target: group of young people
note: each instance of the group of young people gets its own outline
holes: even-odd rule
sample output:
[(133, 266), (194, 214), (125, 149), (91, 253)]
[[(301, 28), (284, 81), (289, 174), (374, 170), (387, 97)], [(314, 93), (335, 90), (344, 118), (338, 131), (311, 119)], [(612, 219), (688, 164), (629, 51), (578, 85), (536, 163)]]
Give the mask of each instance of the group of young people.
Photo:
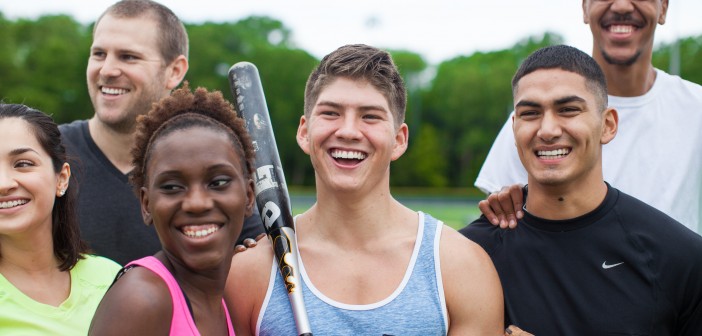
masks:
[[(324, 57), (308, 79), (296, 140), (314, 165), (317, 203), (295, 218), (302, 291), (313, 333), (321, 335), (395, 335), (610, 334), (695, 335), (702, 331), (702, 237), (677, 222), (675, 214), (639, 201), (607, 177), (607, 158), (604, 150), (629, 130), (629, 119), (668, 117), (635, 108), (623, 115), (611, 95), (631, 96), (656, 94), (643, 105), (687, 116), (689, 124), (702, 125), (702, 110), (690, 102), (702, 102), (702, 88), (653, 68), (650, 63), (655, 26), (665, 21), (668, 0), (583, 1), (584, 16), (594, 35), (593, 57), (567, 45), (539, 49), (522, 62), (512, 82), (515, 111), (507, 127), (514, 146), (503, 155), (517, 155), (526, 174), (526, 186), (510, 187), (480, 203), (486, 215), (458, 232), (428, 214), (411, 210), (394, 199), (389, 189), (390, 165), (408, 149), (409, 133), (404, 117), (407, 90), (389, 52), (361, 44), (343, 46)], [(96, 116), (59, 127), (44, 113), (16, 104), (0, 104), (0, 307), (0, 330), (21, 334), (57, 334), (296, 335), (294, 316), (268, 240), (234, 256), (234, 245), (243, 238), (256, 236), (263, 229), (254, 204), (253, 146), (242, 121), (221, 93), (179, 86), (187, 71), (187, 35), (179, 19), (165, 7), (149, 0), (123, 0), (110, 7), (96, 22), (87, 73), (88, 85)], [(668, 181), (699, 178), (698, 170), (676, 169)], [(654, 98), (679, 102), (668, 111), (665, 105), (649, 106)], [(674, 86), (686, 88), (671, 98), (659, 98)]]

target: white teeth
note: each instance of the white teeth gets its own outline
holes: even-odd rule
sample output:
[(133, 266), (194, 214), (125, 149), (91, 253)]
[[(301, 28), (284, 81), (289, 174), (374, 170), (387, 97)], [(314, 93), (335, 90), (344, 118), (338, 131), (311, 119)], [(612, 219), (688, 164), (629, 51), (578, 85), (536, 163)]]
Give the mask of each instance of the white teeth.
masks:
[(28, 203), (28, 200), (16, 200), (12, 201), (0, 202), (0, 209), (6, 209), (11, 208)]
[(362, 160), (366, 158), (366, 154), (365, 154), (361, 152), (352, 151), (334, 150), (331, 154), (334, 158)]
[(102, 93), (106, 94), (117, 95), (124, 94), (128, 92), (128, 91), (129, 90), (116, 88), (102, 87), (101, 90)]
[(563, 148), (561, 149), (546, 151), (537, 151), (537, 155), (540, 157), (558, 158), (565, 157), (571, 151), (568, 149)]
[(217, 231), (218, 231), (219, 227), (215, 226), (212, 226), (206, 229), (197, 229), (196, 230), (194, 226), (190, 226), (183, 228), (183, 232), (186, 236), (199, 238), (208, 236)]
[(609, 30), (613, 33), (631, 33), (634, 29), (634, 27), (629, 25), (612, 25)]

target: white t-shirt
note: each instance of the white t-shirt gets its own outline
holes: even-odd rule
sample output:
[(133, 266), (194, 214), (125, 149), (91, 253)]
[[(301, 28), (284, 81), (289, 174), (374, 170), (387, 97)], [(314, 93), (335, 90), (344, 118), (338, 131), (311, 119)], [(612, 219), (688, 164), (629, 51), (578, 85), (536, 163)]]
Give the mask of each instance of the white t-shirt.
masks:
[[(619, 119), (618, 133), (612, 141), (603, 147), (603, 168), (605, 180), (616, 188), (645, 202), (669, 215), (697, 233), (701, 233), (702, 207), (702, 86), (690, 82), (657, 69), (657, 75), (653, 87), (641, 97), (623, 97), (609, 96), (609, 105), (618, 111)], [(527, 174), (520, 161), (516, 150), (510, 117), (498, 135), (475, 182), (475, 186), (487, 193), (500, 190), (504, 186), (527, 182)]]

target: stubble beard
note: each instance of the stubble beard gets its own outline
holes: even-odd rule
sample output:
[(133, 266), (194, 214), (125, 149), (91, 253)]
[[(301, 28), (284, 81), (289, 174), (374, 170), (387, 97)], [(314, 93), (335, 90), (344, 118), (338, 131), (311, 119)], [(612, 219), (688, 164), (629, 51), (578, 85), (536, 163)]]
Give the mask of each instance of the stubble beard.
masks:
[(616, 59), (614, 58), (610, 55), (603, 49), (601, 49), (601, 53), (603, 57), (603, 58), (608, 64), (613, 65), (626, 66), (630, 66), (636, 63), (639, 59), (642, 53), (640, 50), (637, 50), (635, 54), (632, 56), (626, 59), (622, 60)]
[(114, 132), (122, 134), (131, 134), (135, 132), (136, 128), (136, 120), (138, 116), (147, 114), (150, 110), (153, 104), (157, 102), (163, 97), (160, 93), (159, 88), (154, 86), (148, 91), (141, 94), (138, 99), (128, 106), (125, 107), (121, 117), (113, 118), (99, 118), (101, 122), (110, 128)]

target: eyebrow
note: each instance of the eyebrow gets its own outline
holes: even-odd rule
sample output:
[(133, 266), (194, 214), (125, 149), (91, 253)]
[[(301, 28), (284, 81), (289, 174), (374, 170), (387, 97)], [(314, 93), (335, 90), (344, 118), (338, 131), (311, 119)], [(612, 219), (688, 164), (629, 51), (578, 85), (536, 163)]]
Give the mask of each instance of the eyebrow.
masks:
[(524, 106), (529, 107), (541, 107), (542, 105), (536, 102), (531, 101), (527, 100), (520, 100), (516, 105), (516, 107), (520, 107)]
[[(380, 105), (363, 105), (358, 108), (363, 111), (374, 110), (386, 112), (388, 112), (387, 109)], [(318, 106), (327, 106), (335, 108), (342, 108), (343, 106), (344, 105), (335, 102), (329, 101), (321, 101), (316, 104)]]
[[(561, 105), (574, 102), (581, 102), (583, 103), (587, 101), (581, 97), (575, 95), (571, 95), (554, 100), (554, 105)], [(524, 106), (529, 107), (543, 107), (540, 103), (528, 100), (522, 100), (517, 103), (515, 107), (520, 107)]]
[(24, 148), (18, 148), (14, 149), (9, 152), (10, 156), (17, 156), (23, 154), (27, 152), (33, 152), (37, 154), (39, 154), (37, 151), (31, 148), (27, 147), (22, 147)]
[(578, 96), (574, 95), (570, 96), (569, 96), (558, 99), (554, 101), (556, 105), (560, 105), (575, 102), (586, 102), (586, 100)]

